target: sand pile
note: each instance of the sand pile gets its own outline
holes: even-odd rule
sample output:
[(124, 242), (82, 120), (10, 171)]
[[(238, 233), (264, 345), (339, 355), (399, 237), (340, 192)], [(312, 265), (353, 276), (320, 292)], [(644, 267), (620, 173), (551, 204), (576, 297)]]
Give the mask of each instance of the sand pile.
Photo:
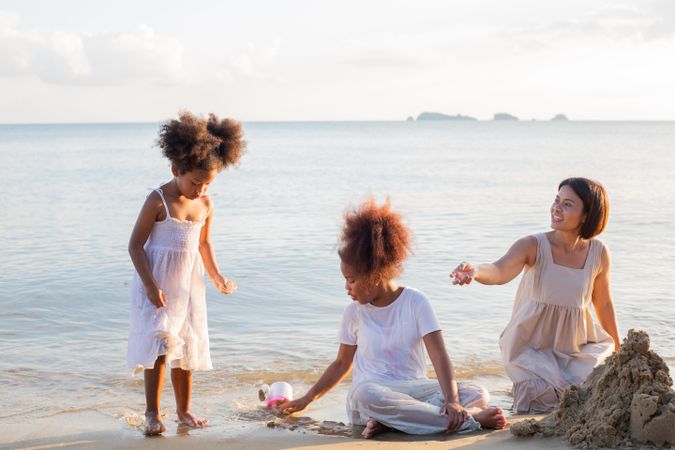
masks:
[(663, 447), (675, 444), (675, 394), (667, 365), (660, 356), (649, 350), (649, 337), (645, 331), (630, 330), (619, 351), (608, 358), (605, 363), (595, 368), (583, 384), (570, 386), (563, 394), (563, 398), (552, 414), (540, 421), (532, 419), (512, 425), (511, 431), (515, 436), (550, 435), (564, 435), (567, 441), (581, 449), (632, 447), (644, 447), (644, 443)]

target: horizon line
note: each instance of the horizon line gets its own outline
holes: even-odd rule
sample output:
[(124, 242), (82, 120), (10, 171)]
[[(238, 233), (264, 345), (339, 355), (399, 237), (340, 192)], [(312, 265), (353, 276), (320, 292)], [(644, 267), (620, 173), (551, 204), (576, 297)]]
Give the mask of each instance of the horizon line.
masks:
[[(253, 124), (256, 123), (402, 123), (418, 122), (429, 123), (473, 123), (477, 122), (490, 123), (496, 122), (501, 123), (548, 123), (553, 122), (557, 123), (574, 122), (588, 123), (589, 122), (614, 122), (618, 123), (623, 122), (660, 122), (664, 123), (671, 122), (675, 122), (675, 119), (570, 119), (564, 120), (542, 119), (536, 119), (501, 120), (487, 119), (463, 120), (444, 119), (434, 120), (416, 120), (368, 119), (364, 120), (354, 119), (317, 119), (305, 120), (301, 119), (283, 120), (247, 120), (235, 119), (244, 124), (249, 123)], [(101, 121), (83, 122), (79, 121), (67, 122), (1, 122), (0, 126), (28, 126), (51, 125), (141, 125), (158, 124), (168, 119), (153, 121)]]

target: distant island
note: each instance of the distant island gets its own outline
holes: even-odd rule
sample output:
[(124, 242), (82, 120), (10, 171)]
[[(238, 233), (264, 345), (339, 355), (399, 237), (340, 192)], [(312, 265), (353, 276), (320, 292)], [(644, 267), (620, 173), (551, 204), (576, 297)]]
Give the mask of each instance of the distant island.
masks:
[[(458, 114), (454, 115), (450, 115), (437, 112), (423, 112), (418, 115), (416, 119), (412, 116), (407, 116), (406, 121), (411, 122), (416, 121), (477, 121), (478, 119), (474, 117)], [(517, 121), (521, 120), (517, 116), (504, 112), (495, 113), (492, 120), (495, 121)], [(550, 119), (550, 121), (569, 121), (568, 117), (565, 114), (559, 113)], [(536, 118), (532, 118), (531, 121), (536, 121)]]
[(507, 113), (495, 113), (493, 119), (493, 120), (497, 121), (497, 120), (518, 121), (518, 117), (512, 115)]
[(458, 114), (453, 116), (454, 115), (448, 115), (436, 112), (423, 112), (417, 116), (417, 121), (442, 120), (448, 120), (471, 121), (476, 121), (477, 119), (473, 117)]

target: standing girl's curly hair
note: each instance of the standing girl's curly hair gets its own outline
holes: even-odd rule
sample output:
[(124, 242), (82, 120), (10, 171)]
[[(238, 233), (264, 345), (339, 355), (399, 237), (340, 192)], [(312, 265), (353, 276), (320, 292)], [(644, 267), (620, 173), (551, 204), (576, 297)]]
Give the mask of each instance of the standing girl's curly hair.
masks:
[(214, 114), (210, 114), (208, 120), (186, 111), (179, 112), (179, 118), (166, 121), (161, 124), (157, 143), (162, 150), (163, 155), (169, 159), (178, 169), (182, 173), (197, 169), (206, 170), (216, 169), (221, 170), (238, 163), (246, 148), (246, 143), (243, 139), (243, 130), (239, 122), (226, 118), (221, 120)]
[(341, 259), (344, 263), (353, 268), (359, 273), (373, 279), (379, 276), (383, 279), (393, 279), (400, 275), (403, 269), (403, 263), (410, 252), (412, 234), (408, 228), (404, 225), (400, 214), (391, 210), (389, 199), (382, 206), (378, 206), (374, 199), (370, 198), (355, 210), (349, 211), (345, 214), (345, 222), (342, 230), (338, 252)]

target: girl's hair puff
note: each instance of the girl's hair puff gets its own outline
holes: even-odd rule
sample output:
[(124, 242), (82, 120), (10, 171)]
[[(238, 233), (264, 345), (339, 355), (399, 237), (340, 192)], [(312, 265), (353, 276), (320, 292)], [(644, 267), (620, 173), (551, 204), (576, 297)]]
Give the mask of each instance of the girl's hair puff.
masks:
[(375, 199), (371, 197), (359, 207), (346, 213), (345, 220), (340, 239), (338, 254), (343, 262), (359, 273), (364, 275), (372, 280), (378, 276), (387, 280), (397, 278), (403, 272), (403, 263), (411, 251), (412, 232), (403, 224), (401, 215), (391, 210), (389, 199), (382, 206), (378, 206)]
[(178, 169), (181, 174), (195, 169), (208, 170), (214, 169), (221, 170), (231, 165), (236, 165), (245, 151), (246, 143), (243, 139), (243, 130), (239, 122), (232, 119), (220, 119), (214, 114), (210, 114), (208, 120), (183, 110), (177, 119), (173, 119), (163, 122), (160, 126), (159, 137), (157, 142), (163, 153)]

